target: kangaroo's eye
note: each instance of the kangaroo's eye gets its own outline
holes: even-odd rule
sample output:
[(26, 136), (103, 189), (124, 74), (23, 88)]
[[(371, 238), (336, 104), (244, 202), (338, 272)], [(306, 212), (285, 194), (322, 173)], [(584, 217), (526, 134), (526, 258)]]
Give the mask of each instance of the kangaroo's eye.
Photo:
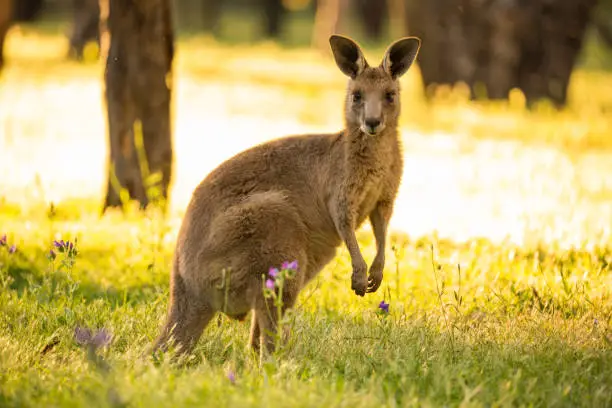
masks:
[(385, 100), (389, 103), (393, 103), (395, 100), (395, 96), (396, 96), (395, 92), (391, 91), (385, 93)]
[(352, 102), (356, 104), (360, 103), (362, 100), (362, 94), (360, 91), (356, 91), (351, 94), (351, 96)]

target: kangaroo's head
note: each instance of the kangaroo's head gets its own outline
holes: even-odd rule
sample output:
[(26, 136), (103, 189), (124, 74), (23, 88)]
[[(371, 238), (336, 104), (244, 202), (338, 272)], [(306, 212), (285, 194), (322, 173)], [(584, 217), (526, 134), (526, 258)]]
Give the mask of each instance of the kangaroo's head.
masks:
[(410, 68), (416, 57), (420, 47), (420, 40), (415, 37), (408, 37), (400, 39), (391, 44), (386, 51), (380, 65), (376, 67), (370, 67), (358, 45), (352, 40), (346, 37), (335, 35), (331, 35), (330, 43), (336, 63), (342, 72), (349, 77), (345, 110), (346, 125), (348, 129), (357, 129), (369, 136), (379, 135), (385, 128), (396, 128), (400, 111), (399, 90), (399, 78)]

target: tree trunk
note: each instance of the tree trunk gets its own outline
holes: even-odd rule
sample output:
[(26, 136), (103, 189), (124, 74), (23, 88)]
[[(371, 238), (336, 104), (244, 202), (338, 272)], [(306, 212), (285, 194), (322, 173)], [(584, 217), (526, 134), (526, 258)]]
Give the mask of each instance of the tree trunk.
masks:
[(377, 41), (381, 39), (383, 32), (388, 6), (388, 0), (358, 0), (357, 5), (358, 11), (362, 21), (366, 36), (371, 40)]
[(263, 7), (265, 25), (264, 23), (265, 35), (268, 37), (273, 38), (277, 38), (280, 36), (284, 19), (286, 15), (286, 11), (282, 3), (282, 0), (261, 0)]
[(414, 35), (422, 38), (423, 44), (419, 52), (418, 60), (426, 93), (429, 97), (438, 85), (453, 84), (460, 80), (470, 83), (475, 72), (475, 62), (466, 49), (466, 35), (463, 20), (470, 17), (463, 15), (460, 9), (465, 0), (430, 0), (426, 1), (412, 0), (406, 6), (406, 19), (409, 35)]
[(341, 16), (347, 8), (349, 0), (317, 0), (314, 25), (313, 27), (312, 40), (312, 45), (321, 50), (329, 50), (329, 42), (328, 42), (330, 35), (338, 33), (338, 28)]
[(14, 4), (13, 11), (13, 17), (14, 21), (25, 22), (29, 22), (35, 20), (42, 10), (44, 4), (43, 0), (13, 0)]
[(99, 0), (73, 0), (73, 19), (72, 30), (70, 40), (69, 56), (80, 61), (83, 57), (83, 51), (86, 44), (91, 41), (95, 41), (100, 47), (100, 7)]
[(391, 37), (395, 38), (403, 35), (405, 30), (406, 24), (406, 5), (405, 0), (388, 0), (389, 5), (388, 5), (387, 9), (389, 24), (389, 29)]
[(99, 0), (99, 58), (105, 61), (107, 57), (110, 46), (110, 34), (108, 29), (109, 7), (109, 0)]
[(594, 22), (596, 30), (601, 40), (608, 48), (612, 47), (612, 26), (609, 21), (609, 17), (605, 16), (598, 16)]
[(217, 33), (219, 30), (219, 26), (222, 9), (222, 0), (202, 0), (201, 4), (202, 8), (202, 21), (204, 30), (211, 33)]
[(110, 148), (108, 184), (104, 211), (109, 207), (121, 206), (126, 192), (129, 198), (137, 200), (144, 209), (152, 200), (163, 205), (167, 202), (173, 159), (170, 117), (172, 78), (172, 63), (174, 51), (172, 19), (169, 0), (110, 0), (108, 23), (110, 42), (107, 58), (105, 76)]
[(521, 89), (530, 105), (542, 99), (549, 99), (558, 107), (565, 106), (570, 76), (582, 46), (582, 41), (596, 0), (433, 0), (427, 1), (411, 0), (407, 8), (407, 21), (409, 33), (423, 38), (423, 45), (418, 59), (427, 96), (437, 85), (453, 85), (458, 82), (465, 82), (470, 89), (472, 98), (506, 99), (513, 88)]
[(539, 37), (537, 41), (523, 43), (523, 49), (529, 47), (529, 55), (524, 54), (521, 63), (519, 88), (524, 91), (528, 104), (544, 98), (551, 100), (556, 107), (562, 107), (566, 104), (568, 88), (571, 74), (581, 51), (585, 32), (593, 10), (596, 4), (596, 0), (542, 0), (537, 12), (540, 17), (540, 24), (532, 24)]
[(12, 16), (12, 0), (0, 0), (0, 71), (2, 70), (4, 63), (4, 43), (6, 35), (11, 24)]

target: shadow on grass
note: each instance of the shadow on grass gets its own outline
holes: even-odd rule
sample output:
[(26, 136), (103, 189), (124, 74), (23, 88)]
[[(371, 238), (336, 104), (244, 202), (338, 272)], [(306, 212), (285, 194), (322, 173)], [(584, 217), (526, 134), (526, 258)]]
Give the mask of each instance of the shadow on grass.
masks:
[[(151, 273), (147, 282), (132, 283), (138, 279), (132, 279), (130, 283), (125, 283), (114, 285), (104, 285), (88, 276), (88, 271), (77, 266), (73, 272), (62, 270), (52, 269), (50, 261), (43, 262), (39, 259), (45, 259), (45, 254), (38, 253), (31, 259), (22, 253), (17, 253), (12, 261), (7, 264), (6, 272), (10, 280), (8, 288), (16, 292), (21, 297), (26, 292), (36, 292), (40, 302), (51, 302), (59, 296), (71, 296), (87, 303), (102, 299), (113, 309), (129, 304), (136, 304), (154, 301), (164, 292), (168, 284), (168, 276), (166, 272)], [(94, 251), (88, 250), (88, 262), (108, 258), (108, 251)]]

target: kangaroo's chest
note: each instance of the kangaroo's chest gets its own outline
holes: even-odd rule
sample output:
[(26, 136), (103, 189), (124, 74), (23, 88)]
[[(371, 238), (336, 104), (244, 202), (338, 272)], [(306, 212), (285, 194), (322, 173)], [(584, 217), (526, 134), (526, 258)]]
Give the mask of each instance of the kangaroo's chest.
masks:
[[(401, 177), (403, 164), (399, 149), (390, 149), (380, 152), (373, 152), (371, 156), (366, 155), (361, 160), (354, 162), (354, 166), (351, 170), (351, 186), (346, 192), (353, 197), (348, 199), (356, 216), (357, 226), (361, 225), (369, 215), (376, 207), (381, 200), (389, 200), (393, 201), (396, 193), (398, 182)], [(384, 156), (384, 160), (379, 159)]]
[(358, 204), (357, 217), (358, 225), (362, 224), (369, 215), (375, 208), (381, 196), (382, 186), (372, 183), (371, 185), (365, 186), (367, 187), (362, 193)]
[(393, 173), (391, 166), (385, 166), (372, 172), (370, 176), (363, 179), (361, 187), (357, 197), (357, 219), (358, 225), (362, 224), (372, 211), (374, 210), (381, 198), (390, 194), (388, 190), (391, 183), (389, 181), (398, 176)]

